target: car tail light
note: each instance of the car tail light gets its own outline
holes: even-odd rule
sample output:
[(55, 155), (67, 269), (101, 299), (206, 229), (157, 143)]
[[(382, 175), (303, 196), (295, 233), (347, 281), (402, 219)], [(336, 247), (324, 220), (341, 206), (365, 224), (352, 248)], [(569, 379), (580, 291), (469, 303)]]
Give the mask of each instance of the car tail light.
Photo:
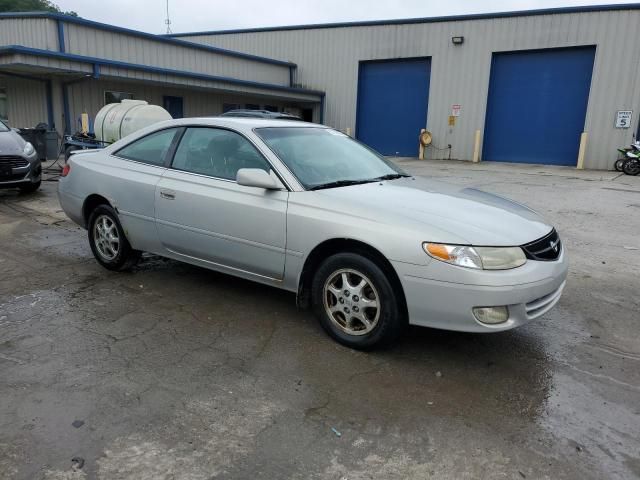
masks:
[(71, 169), (71, 165), (68, 163), (64, 165), (64, 166), (61, 173), (61, 177), (65, 177), (69, 174)]

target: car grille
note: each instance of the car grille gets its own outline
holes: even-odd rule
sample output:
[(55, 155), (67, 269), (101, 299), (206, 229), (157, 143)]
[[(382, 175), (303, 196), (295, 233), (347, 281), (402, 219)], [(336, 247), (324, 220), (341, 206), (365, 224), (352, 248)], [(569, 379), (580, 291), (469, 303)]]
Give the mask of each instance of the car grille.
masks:
[(17, 156), (0, 156), (0, 167), (4, 166), (8, 166), (12, 168), (23, 168), (28, 166), (29, 162), (25, 159), (21, 157)]
[(561, 242), (555, 228), (549, 234), (535, 241), (522, 246), (524, 252), (526, 257), (531, 260), (546, 261), (555, 261), (560, 255), (562, 248)]
[(564, 281), (556, 290), (544, 296), (525, 304), (526, 313), (528, 318), (531, 319), (541, 316), (552, 308), (558, 301), (562, 293), (565, 283)]

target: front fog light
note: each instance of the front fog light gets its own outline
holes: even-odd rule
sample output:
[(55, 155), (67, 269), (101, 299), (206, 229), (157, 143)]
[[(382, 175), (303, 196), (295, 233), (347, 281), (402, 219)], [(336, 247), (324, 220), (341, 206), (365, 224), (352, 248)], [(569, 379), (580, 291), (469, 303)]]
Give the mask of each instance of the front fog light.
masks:
[(503, 323), (507, 321), (509, 316), (508, 309), (506, 306), (500, 306), (498, 307), (477, 307), (473, 308), (473, 313), (477, 320), (482, 323), (487, 324), (498, 324)]

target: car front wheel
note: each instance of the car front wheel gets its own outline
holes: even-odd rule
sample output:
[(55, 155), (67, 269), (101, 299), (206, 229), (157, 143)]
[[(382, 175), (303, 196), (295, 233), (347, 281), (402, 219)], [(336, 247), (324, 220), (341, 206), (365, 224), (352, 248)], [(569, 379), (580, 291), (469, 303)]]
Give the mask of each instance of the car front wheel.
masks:
[(404, 321), (398, 295), (384, 271), (374, 262), (368, 258), (354, 253), (340, 253), (327, 258), (317, 270), (312, 283), (312, 299), (314, 311), (325, 331), (338, 342), (355, 349), (370, 349), (388, 344), (394, 340), (402, 330)]
[(107, 205), (100, 205), (94, 209), (90, 216), (88, 224), (88, 235), (91, 249), (97, 261), (104, 267), (110, 270), (120, 271), (128, 269), (137, 263), (140, 256), (140, 252), (133, 250), (126, 238), (123, 229), (113, 208)]
[(36, 183), (30, 183), (26, 185), (18, 187), (22, 193), (32, 193), (36, 191), (40, 188), (41, 184), (41, 181), (37, 181)]

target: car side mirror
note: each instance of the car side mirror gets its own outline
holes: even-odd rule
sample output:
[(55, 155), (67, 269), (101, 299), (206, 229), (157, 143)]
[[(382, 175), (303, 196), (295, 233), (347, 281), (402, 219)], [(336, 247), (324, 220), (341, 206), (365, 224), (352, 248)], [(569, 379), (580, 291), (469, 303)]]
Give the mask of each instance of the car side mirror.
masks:
[(236, 177), (236, 182), (240, 185), (251, 187), (261, 188), (269, 190), (277, 190), (281, 188), (281, 185), (268, 173), (264, 170), (255, 168), (243, 168), (238, 170)]

